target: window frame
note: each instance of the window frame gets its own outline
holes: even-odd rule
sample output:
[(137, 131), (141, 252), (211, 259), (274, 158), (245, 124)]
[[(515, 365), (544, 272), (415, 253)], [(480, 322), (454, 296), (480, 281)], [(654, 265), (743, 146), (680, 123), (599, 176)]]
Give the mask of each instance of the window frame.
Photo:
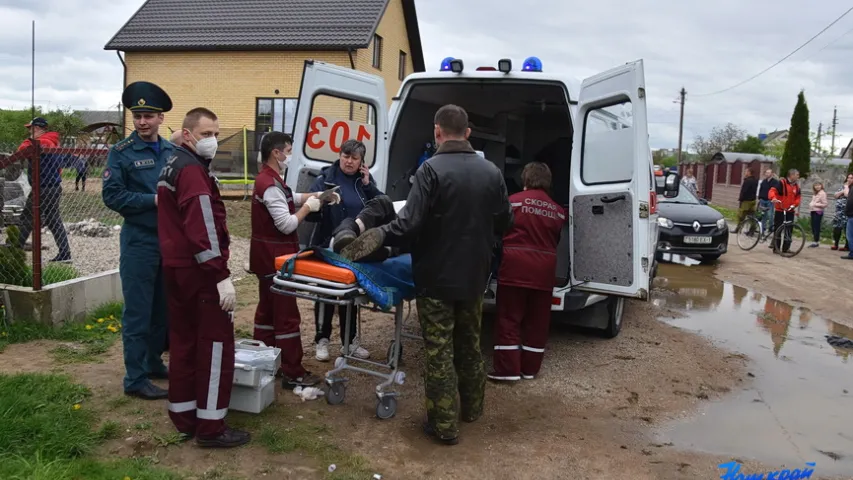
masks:
[[(598, 105), (588, 108), (584, 113), (582, 129), (582, 138), (580, 156), (580, 179), (583, 184), (587, 186), (609, 185), (629, 183), (633, 181), (633, 177), (637, 175), (636, 171), (633, 172), (632, 177), (628, 179), (612, 180), (601, 182), (591, 182), (586, 179), (584, 173), (584, 167), (586, 163), (586, 143), (589, 118), (590, 114), (598, 110), (602, 110), (627, 103), (631, 104), (632, 111), (633, 113), (633, 101), (628, 95), (620, 95), (619, 97)], [(634, 130), (633, 115), (632, 115), (630, 128)], [(638, 152), (633, 152), (635, 156)]]
[(372, 66), (378, 70), (382, 71), (382, 61), (383, 39), (379, 34), (374, 34), (373, 39)]
[(406, 65), (408, 58), (408, 54), (404, 51), (400, 50), (398, 58), (399, 63), (398, 68), (398, 78), (401, 82), (405, 79), (406, 75)]

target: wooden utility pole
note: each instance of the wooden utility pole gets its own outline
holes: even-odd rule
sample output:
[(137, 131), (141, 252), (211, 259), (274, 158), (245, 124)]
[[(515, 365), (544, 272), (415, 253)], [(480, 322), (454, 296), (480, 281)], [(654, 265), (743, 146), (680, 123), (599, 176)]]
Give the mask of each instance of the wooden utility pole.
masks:
[(834, 108), (834, 109), (832, 125), (832, 138), (830, 154), (832, 156), (834, 156), (835, 142), (836, 137), (837, 115), (837, 107)]
[(821, 145), (822, 129), (822, 122), (821, 122), (818, 129), (816, 139), (816, 147), (814, 150), (819, 152), (820, 150)]
[(684, 115), (684, 108), (686, 93), (686, 91), (683, 87), (680, 92), (680, 116), (679, 129), (678, 152), (677, 161), (680, 166), (682, 159), (682, 145), (683, 137)]

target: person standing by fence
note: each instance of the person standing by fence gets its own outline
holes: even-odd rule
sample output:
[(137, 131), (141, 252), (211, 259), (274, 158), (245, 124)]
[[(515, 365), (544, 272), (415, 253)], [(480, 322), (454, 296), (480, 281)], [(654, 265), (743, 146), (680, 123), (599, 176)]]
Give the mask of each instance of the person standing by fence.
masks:
[(774, 206), (769, 196), (770, 189), (778, 183), (774, 176), (773, 169), (767, 168), (764, 173), (764, 178), (759, 182), (758, 191), (758, 206), (762, 223), (764, 227), (764, 231), (768, 236), (772, 230), (774, 223)]
[[(60, 170), (62, 166), (62, 155), (56, 152), (40, 153), (40, 214), (45, 226), (49, 229), (57, 244), (58, 253), (50, 262), (71, 263), (71, 253), (66, 230), (61, 217), (60, 203), (62, 192)], [(48, 131), (48, 123), (43, 117), (37, 117), (24, 126), (31, 132), (31, 137), (37, 141), (41, 149), (57, 149), (60, 145), (60, 137), (58, 132)], [(20, 219), (21, 225), (19, 241), (19, 247), (23, 249), (31, 233), (33, 226), (33, 199), (34, 191), (31, 191)], [(34, 146), (30, 139), (26, 139), (18, 148), (18, 152), (24, 152), (34, 154)], [(28, 164), (27, 175), (31, 186), (33, 179), (31, 155), (27, 154)]]
[[(758, 183), (752, 170), (753, 169), (747, 169), (745, 178), (743, 179), (739, 196), (739, 206), (737, 224), (738, 225), (749, 215), (754, 214), (756, 207), (756, 194), (758, 190)], [(735, 234), (738, 231), (736, 227)], [(748, 232), (751, 234), (754, 232)]]
[[(848, 200), (850, 190), (853, 185), (853, 173), (847, 175), (845, 181), (834, 195), (835, 201), (835, 215), (833, 221), (833, 243), (832, 250), (839, 250), (839, 245), (842, 233), (846, 230), (847, 217), (845, 212)], [(849, 251), (850, 237), (846, 238), (845, 246), (840, 249), (842, 251)]]
[(809, 205), (810, 209), (811, 224), (814, 241), (810, 246), (810, 248), (815, 248), (819, 246), (820, 236), (824, 211), (828, 204), (827, 196), (822, 183), (818, 182), (813, 185), (814, 193)]
[(151, 383), (150, 378), (168, 379), (167, 370), (161, 358), (166, 345), (167, 325), (166, 300), (163, 285), (162, 262), (158, 237), (157, 192), (158, 177), (168, 158), (174, 155), (175, 146), (159, 135), (159, 128), (164, 119), (164, 113), (172, 109), (172, 100), (158, 85), (147, 82), (136, 82), (128, 85), (122, 96), (122, 102), (132, 113), (135, 130), (129, 136), (112, 147), (104, 170), (102, 195), (105, 205), (125, 218), (120, 235), (120, 274), (125, 305), (122, 320), (122, 335), (126, 373), (124, 380), (124, 390), (126, 394), (149, 400), (164, 399), (169, 395), (167, 391)]

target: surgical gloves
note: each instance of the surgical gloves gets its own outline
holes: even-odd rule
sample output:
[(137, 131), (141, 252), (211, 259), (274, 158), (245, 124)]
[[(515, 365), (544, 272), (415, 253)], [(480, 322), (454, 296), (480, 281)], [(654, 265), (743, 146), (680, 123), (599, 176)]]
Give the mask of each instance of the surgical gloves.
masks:
[(313, 197), (308, 198), (308, 199), (305, 203), (309, 208), (310, 212), (317, 212), (319, 211), (321, 206), (321, 201), (316, 197), (311, 196)]
[(235, 288), (229, 277), (217, 284), (217, 288), (221, 307), (224, 311), (229, 312), (233, 311), (236, 305), (236, 293)]

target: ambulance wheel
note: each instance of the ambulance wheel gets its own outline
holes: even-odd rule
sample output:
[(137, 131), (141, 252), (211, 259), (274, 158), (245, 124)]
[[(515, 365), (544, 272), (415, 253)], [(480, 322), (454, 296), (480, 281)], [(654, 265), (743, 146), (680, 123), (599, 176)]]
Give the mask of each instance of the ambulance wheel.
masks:
[(396, 414), (397, 402), (395, 396), (384, 396), (379, 399), (377, 403), (376, 414), (378, 418), (383, 420), (391, 418)]
[(330, 384), (328, 393), (326, 397), (328, 404), (333, 405), (337, 405), (343, 403), (346, 393), (346, 386), (341, 382), (337, 383)]
[(603, 331), (604, 338), (612, 339), (619, 335), (622, 325), (625, 298), (621, 297), (608, 297), (606, 309), (608, 317), (608, 325)]

